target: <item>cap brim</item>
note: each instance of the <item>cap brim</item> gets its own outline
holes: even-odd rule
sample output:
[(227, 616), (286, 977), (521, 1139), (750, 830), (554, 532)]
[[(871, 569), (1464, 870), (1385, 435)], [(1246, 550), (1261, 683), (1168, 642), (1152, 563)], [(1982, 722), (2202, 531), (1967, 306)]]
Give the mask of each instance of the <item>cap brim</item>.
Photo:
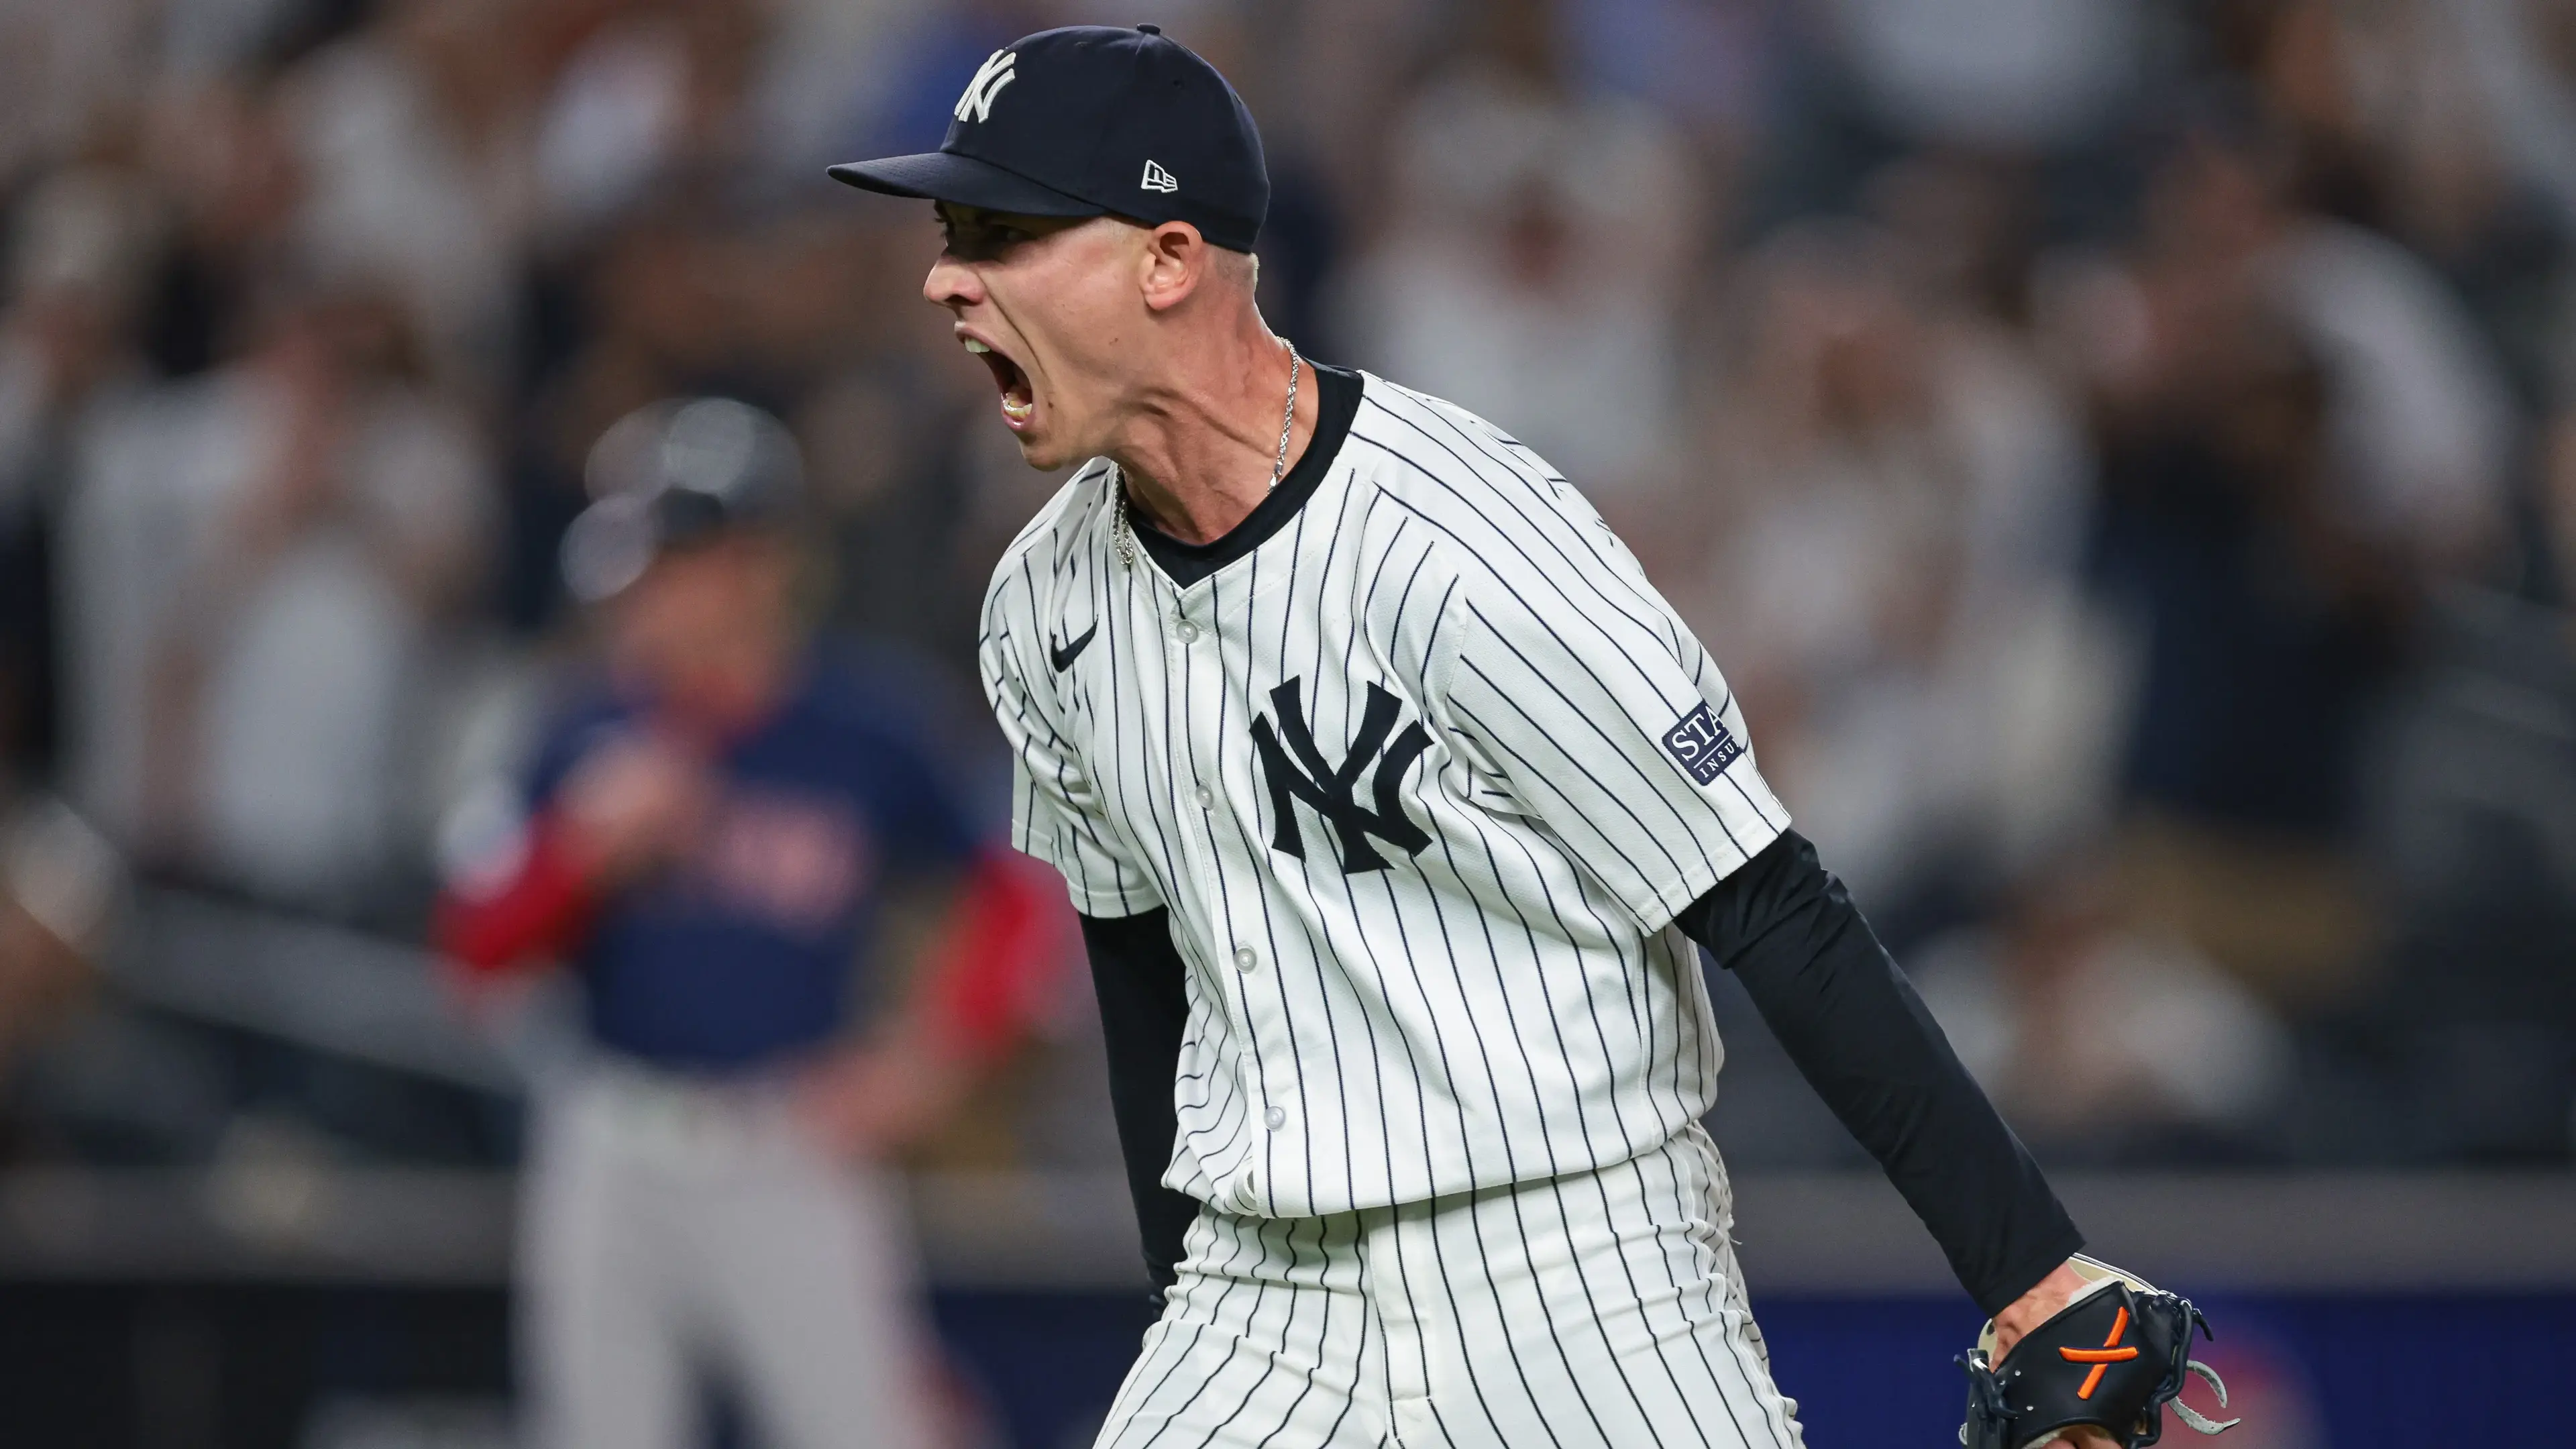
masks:
[(1105, 208), (1040, 184), (991, 163), (949, 152), (934, 152), (835, 165), (826, 170), (833, 179), (858, 188), (889, 195), (942, 201), (1021, 215), (1076, 217), (1106, 214)]

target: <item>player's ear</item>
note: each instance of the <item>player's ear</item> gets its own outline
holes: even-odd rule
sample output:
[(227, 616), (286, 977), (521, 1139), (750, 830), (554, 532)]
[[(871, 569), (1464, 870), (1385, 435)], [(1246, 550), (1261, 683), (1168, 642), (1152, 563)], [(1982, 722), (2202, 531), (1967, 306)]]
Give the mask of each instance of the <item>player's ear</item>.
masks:
[(1214, 260), (1212, 247), (1192, 224), (1177, 221), (1163, 223), (1146, 231), (1144, 250), (1139, 262), (1140, 283), (1146, 305), (1155, 312), (1165, 311), (1187, 299), (1203, 283)]

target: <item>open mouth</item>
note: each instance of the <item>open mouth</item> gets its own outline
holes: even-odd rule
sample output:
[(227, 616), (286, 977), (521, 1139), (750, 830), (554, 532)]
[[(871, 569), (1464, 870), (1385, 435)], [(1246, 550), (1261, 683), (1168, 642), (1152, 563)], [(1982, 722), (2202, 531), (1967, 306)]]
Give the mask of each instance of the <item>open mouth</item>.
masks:
[(1023, 427), (1033, 419), (1035, 408), (1034, 390), (1025, 372), (1005, 354), (970, 336), (962, 340), (966, 349), (981, 359), (993, 375), (1000, 394), (1000, 407), (1007, 424), (1015, 429)]

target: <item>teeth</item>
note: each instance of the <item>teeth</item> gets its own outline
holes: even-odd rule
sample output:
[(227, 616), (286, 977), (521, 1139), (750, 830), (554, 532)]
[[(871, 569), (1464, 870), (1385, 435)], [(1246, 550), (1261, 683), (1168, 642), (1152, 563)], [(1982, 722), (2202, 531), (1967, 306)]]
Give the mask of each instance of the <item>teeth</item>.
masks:
[(1018, 402), (1005, 397), (1001, 402), (1001, 409), (1007, 417), (1015, 421), (1024, 421), (1034, 415), (1034, 401)]
[(989, 353), (991, 350), (988, 345), (970, 338), (964, 340), (965, 349), (971, 354), (979, 355)]

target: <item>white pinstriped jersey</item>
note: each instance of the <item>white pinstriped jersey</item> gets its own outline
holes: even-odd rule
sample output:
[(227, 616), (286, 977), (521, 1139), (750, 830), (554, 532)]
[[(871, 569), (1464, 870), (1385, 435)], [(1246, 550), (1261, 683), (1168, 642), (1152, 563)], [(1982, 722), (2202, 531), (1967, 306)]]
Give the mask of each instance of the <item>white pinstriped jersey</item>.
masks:
[(985, 688), (1018, 759), (1014, 843), (1062, 870), (1078, 911), (1107, 918), (1166, 907), (1187, 974), (1189, 1013), (1175, 1090), (1179, 1129), (1166, 1184), (1231, 1212), (1293, 1218), (1392, 1205), (1621, 1163), (1660, 1146), (1712, 1106), (1721, 1054), (1695, 949), (1672, 918), (1786, 828), (1787, 815), (1757, 773), (1744, 722), (1716, 667), (1586, 501), (1529, 450), (1466, 411), (1365, 375), (1358, 412), (1328, 471), (1296, 516), (1253, 549), (1183, 589), (1141, 548), (1124, 564), (1113, 541), (1115, 471), (1100, 459), (1078, 473), (1010, 547), (987, 594), (980, 651)]

